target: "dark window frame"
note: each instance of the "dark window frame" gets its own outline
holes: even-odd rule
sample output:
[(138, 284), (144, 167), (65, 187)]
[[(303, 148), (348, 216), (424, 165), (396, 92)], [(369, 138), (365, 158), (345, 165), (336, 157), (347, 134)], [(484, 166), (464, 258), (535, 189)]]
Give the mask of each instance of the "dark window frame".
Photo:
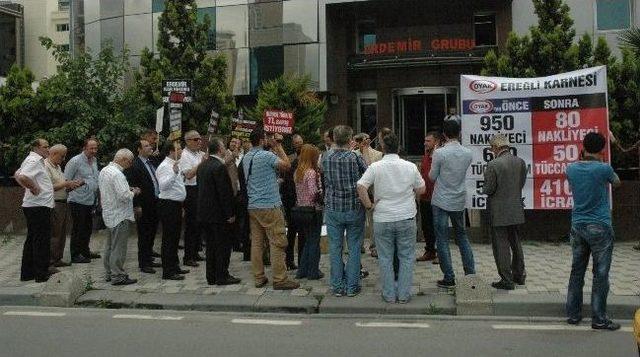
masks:
[(356, 24), (355, 39), (355, 52), (358, 54), (365, 54), (365, 49), (364, 40), (363, 38), (362, 45), (361, 49), (361, 33), (360, 29), (362, 25), (372, 25), (373, 31), (376, 37), (376, 43), (377, 41), (376, 23), (375, 19), (366, 19), (358, 21)]
[[(473, 22), (472, 20), (473, 28), (473, 38), (475, 43), (475, 47), (493, 47), (497, 46), (498, 40), (497, 12), (492, 11), (482, 11), (473, 13)], [(480, 16), (493, 16), (493, 20), (495, 36), (493, 44), (478, 44), (477, 38), (477, 26), (478, 22), (476, 18)], [(488, 22), (484, 22), (479, 24), (485, 24)]]

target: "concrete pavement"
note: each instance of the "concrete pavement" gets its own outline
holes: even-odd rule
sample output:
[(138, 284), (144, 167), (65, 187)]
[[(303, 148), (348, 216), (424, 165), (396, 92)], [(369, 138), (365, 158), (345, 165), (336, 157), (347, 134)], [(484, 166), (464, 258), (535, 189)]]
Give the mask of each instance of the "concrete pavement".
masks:
[[(239, 253), (232, 253), (230, 273), (242, 279), (242, 284), (222, 287), (207, 285), (204, 272), (204, 264), (192, 269), (184, 281), (162, 281), (160, 268), (156, 274), (141, 274), (137, 268), (137, 244), (135, 236), (130, 238), (126, 268), (131, 276), (139, 280), (137, 284), (115, 287), (103, 281), (102, 260), (95, 260), (90, 264), (78, 264), (62, 269), (89, 277), (91, 282), (87, 286), (90, 290), (78, 299), (78, 303), (91, 306), (218, 311), (237, 311), (327, 313), (430, 314), (456, 314), (456, 298), (452, 292), (436, 287), (435, 282), (442, 277), (439, 267), (430, 263), (417, 263), (414, 278), (414, 299), (407, 305), (385, 304), (381, 301), (377, 262), (367, 254), (363, 256), (363, 266), (372, 274), (362, 282), (364, 292), (356, 298), (334, 298), (328, 286), (329, 261), (327, 253), (322, 255), (321, 268), (326, 277), (319, 281), (301, 280), (301, 289), (290, 291), (275, 291), (270, 287), (254, 289), (249, 262), (243, 262)], [(524, 248), (527, 270), (527, 285), (508, 292), (491, 289), (491, 306), (481, 314), (528, 316), (563, 316), (567, 285), (571, 262), (570, 247), (566, 244), (526, 242)], [(640, 307), (640, 252), (632, 250), (632, 242), (616, 244), (611, 272), (610, 313), (613, 317), (628, 318), (635, 308)], [(0, 245), (0, 304), (39, 305), (38, 295), (42, 290), (43, 284), (18, 281), (23, 237), (18, 237)], [(498, 279), (490, 245), (473, 244), (478, 276), (487, 284)], [(458, 279), (462, 276), (460, 257), (455, 245), (452, 245), (452, 255)], [(100, 232), (92, 237), (92, 250), (100, 251), (105, 237)], [(586, 276), (585, 293), (590, 294), (591, 276)], [(417, 242), (416, 255), (422, 254), (423, 243)], [(589, 296), (586, 296), (585, 312), (588, 317)], [(154, 249), (159, 252), (159, 238)], [(271, 271), (267, 266), (267, 277)]]

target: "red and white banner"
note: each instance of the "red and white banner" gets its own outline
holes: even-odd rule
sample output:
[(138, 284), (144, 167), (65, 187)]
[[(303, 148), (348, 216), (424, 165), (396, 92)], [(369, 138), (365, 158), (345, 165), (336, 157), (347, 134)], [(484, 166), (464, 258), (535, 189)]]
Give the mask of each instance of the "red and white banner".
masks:
[(294, 116), (292, 112), (288, 112), (279, 110), (265, 110), (263, 117), (263, 122), (264, 130), (269, 133), (292, 134), (294, 126)]
[(486, 207), (486, 197), (482, 195), (483, 175), (487, 162), (493, 159), (493, 154), (488, 150), (490, 137), (498, 133), (505, 134), (509, 139), (513, 153), (525, 160), (529, 171), (527, 182), (523, 191), (523, 200), (527, 209), (570, 209), (574, 204), (565, 174), (567, 164), (579, 160), (584, 136), (590, 132), (599, 132), (607, 138), (606, 161), (610, 162), (609, 147), (609, 127), (607, 101), (607, 84), (606, 67), (602, 66), (547, 77), (531, 78), (506, 78), (465, 75), (461, 76), (462, 125), (462, 144), (474, 151), (474, 159), (467, 175), (467, 208), (482, 209)]

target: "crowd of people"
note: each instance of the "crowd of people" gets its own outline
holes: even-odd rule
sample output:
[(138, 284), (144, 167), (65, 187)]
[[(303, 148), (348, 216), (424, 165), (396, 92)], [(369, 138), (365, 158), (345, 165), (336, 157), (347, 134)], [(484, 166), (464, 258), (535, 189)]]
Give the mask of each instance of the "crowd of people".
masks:
[[(255, 288), (263, 287), (269, 282), (264, 266), (271, 265), (272, 288), (280, 291), (299, 288), (299, 279), (318, 280), (325, 276), (319, 267), (321, 227), (326, 224), (330, 260), (329, 285), (335, 297), (359, 295), (362, 279), (368, 275), (360, 263), (366, 237), (371, 255), (378, 258), (383, 301), (404, 304), (411, 299), (415, 262), (438, 263), (444, 277), (436, 283), (441, 288), (455, 288), (456, 282), (449, 244), (450, 221), (466, 275), (475, 273), (475, 260), (465, 226), (466, 176), (473, 157), (471, 151), (459, 143), (460, 120), (445, 120), (441, 131), (427, 133), (424, 143), (425, 153), (419, 166), (402, 158), (398, 137), (389, 129), (380, 129), (374, 140), (365, 133), (354, 135), (352, 128), (340, 124), (324, 133), (324, 150), (305, 142), (299, 134), (292, 137), (293, 154), (287, 156), (281, 135), (267, 133), (258, 126), (244, 143), (234, 137), (227, 143), (220, 137), (209, 138), (207, 147), (197, 130), (184, 133), (184, 147), (178, 142), (167, 142), (158, 150), (158, 134), (152, 130), (145, 131), (135, 145), (136, 156), (130, 149), (119, 149), (106, 167), (99, 171), (96, 156), (100, 143), (94, 138), (86, 139), (82, 152), (70, 159), (62, 171), (67, 149), (59, 143), (51, 147), (45, 139), (36, 139), (15, 177), (25, 189), (23, 204), (28, 230), (23, 252), (21, 280), (46, 281), (59, 267), (90, 262), (102, 256), (89, 250), (95, 208), (99, 209), (108, 233), (102, 255), (106, 280), (117, 286), (135, 283), (124, 268), (132, 222), (136, 222), (139, 270), (152, 275), (161, 267), (163, 279), (182, 280), (189, 270), (205, 260), (207, 284), (224, 285), (241, 283), (228, 272), (232, 248), (241, 252), (245, 261), (250, 260)], [(612, 330), (620, 327), (605, 316), (613, 237), (607, 184), (620, 184), (610, 165), (601, 162), (606, 140), (601, 134), (590, 133), (584, 138), (582, 159), (567, 168), (567, 176), (574, 198), (571, 235), (573, 260), (567, 303), (568, 322), (574, 324), (581, 321), (582, 290), (589, 254), (594, 257), (593, 327)], [(483, 192), (487, 195), (494, 257), (500, 279), (491, 286), (508, 291), (525, 284), (526, 272), (519, 228), (525, 221), (522, 193), (528, 172), (525, 162), (510, 152), (508, 137), (498, 134), (489, 141), (495, 158), (485, 166)], [(424, 255), (415, 256), (418, 219), (425, 242)], [(71, 225), (70, 262), (62, 261), (67, 229)], [(159, 224), (163, 227), (160, 254), (153, 249)], [(181, 236), (184, 250), (182, 266), (179, 257)], [(296, 269), (295, 280), (286, 273)]]

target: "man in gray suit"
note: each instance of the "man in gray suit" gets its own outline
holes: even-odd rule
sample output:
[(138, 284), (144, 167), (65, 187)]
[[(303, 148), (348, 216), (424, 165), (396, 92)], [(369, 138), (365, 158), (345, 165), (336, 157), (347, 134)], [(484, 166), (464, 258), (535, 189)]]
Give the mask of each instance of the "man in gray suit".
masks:
[(501, 280), (492, 284), (493, 287), (498, 289), (513, 290), (515, 284), (524, 285), (526, 275), (524, 261), (524, 257), (518, 231), (518, 225), (525, 223), (522, 195), (522, 190), (524, 186), (527, 174), (527, 168), (524, 160), (511, 154), (509, 150), (509, 141), (505, 135), (497, 134), (489, 141), (495, 158), (487, 164), (484, 174), (484, 180), (483, 193), (488, 195), (488, 206), (492, 229), (492, 244), (494, 257)]

